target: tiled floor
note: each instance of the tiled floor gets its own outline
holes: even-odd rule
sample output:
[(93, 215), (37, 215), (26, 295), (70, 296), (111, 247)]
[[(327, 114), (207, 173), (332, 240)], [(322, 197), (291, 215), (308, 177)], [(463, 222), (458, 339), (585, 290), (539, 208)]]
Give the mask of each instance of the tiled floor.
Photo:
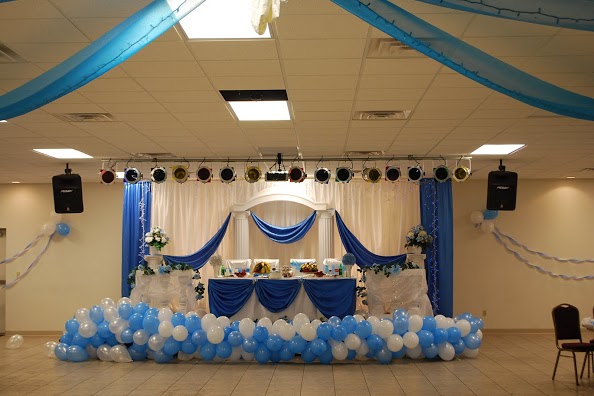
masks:
[(151, 361), (122, 364), (94, 361), (79, 363), (66, 363), (43, 355), (42, 345), (53, 337), (25, 337), (25, 344), (19, 349), (5, 349), (7, 337), (0, 337), (0, 395), (177, 395), (287, 395), (345, 395), (500, 395), (594, 395), (594, 375), (589, 378), (585, 377), (579, 387), (575, 386), (571, 359), (562, 359), (555, 382), (551, 378), (556, 352), (552, 335), (515, 335), (486, 335), (479, 356), (473, 359), (459, 359), (449, 362), (402, 359), (396, 360), (390, 365), (381, 365), (374, 361), (342, 363), (331, 365), (293, 363), (260, 365), (256, 363), (204, 363), (196, 360), (160, 365)]

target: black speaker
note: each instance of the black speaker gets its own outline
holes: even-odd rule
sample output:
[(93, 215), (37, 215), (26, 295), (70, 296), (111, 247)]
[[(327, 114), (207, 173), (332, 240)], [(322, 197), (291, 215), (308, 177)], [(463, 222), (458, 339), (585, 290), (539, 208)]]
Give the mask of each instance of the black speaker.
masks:
[(55, 212), (58, 213), (83, 213), (83, 203), (81, 177), (77, 174), (63, 174), (61, 175), (57, 175), (52, 178)]
[(502, 171), (491, 171), (488, 176), (487, 207), (488, 210), (514, 211), (516, 207), (516, 197), (518, 176), (516, 172)]

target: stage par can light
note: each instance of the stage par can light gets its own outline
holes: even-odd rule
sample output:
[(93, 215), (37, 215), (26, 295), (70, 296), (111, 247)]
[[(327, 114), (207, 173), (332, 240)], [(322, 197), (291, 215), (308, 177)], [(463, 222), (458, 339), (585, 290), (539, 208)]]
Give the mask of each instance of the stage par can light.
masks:
[(453, 179), (458, 182), (463, 182), (469, 178), (471, 173), (469, 168), (464, 166), (459, 166), (454, 169), (452, 176)]
[(353, 172), (351, 168), (345, 167), (338, 167), (336, 170), (336, 174), (335, 181), (341, 183), (349, 183), (351, 180), (353, 176)]
[(304, 169), (298, 166), (293, 166), (288, 170), (289, 180), (291, 182), (300, 183), (304, 181), (307, 176), (307, 175), (304, 170)]
[(151, 169), (151, 178), (152, 182), (157, 183), (164, 183), (167, 178), (167, 172), (165, 168), (163, 167), (156, 167)]
[(433, 169), (433, 176), (435, 180), (441, 183), (447, 181), (451, 176), (449, 169), (446, 165), (440, 165)]
[(400, 170), (398, 166), (387, 166), (385, 172), (385, 178), (386, 180), (391, 182), (395, 182), (400, 178), (401, 174)]
[(112, 184), (115, 182), (116, 178), (116, 174), (113, 170), (109, 169), (102, 169), (100, 173), (101, 181), (102, 184)]
[(187, 166), (181, 165), (177, 165), (172, 167), (172, 176), (175, 181), (179, 183), (183, 183), (186, 182), (189, 176)]
[(226, 183), (232, 183), (236, 178), (236, 173), (233, 167), (226, 166), (226, 167), (221, 168), (219, 172), (219, 176), (221, 180), (221, 182)]
[(314, 174), (314, 181), (322, 184), (328, 184), (329, 181), (331, 176), (330, 170), (327, 168), (317, 168)]
[(200, 166), (196, 172), (197, 180), (203, 183), (210, 183), (212, 179), (212, 170), (210, 167), (204, 166)]
[(262, 175), (261, 169), (257, 166), (249, 166), (246, 168), (245, 175), (245, 180), (250, 183), (254, 183), (260, 180), (260, 179)]
[(142, 179), (142, 175), (140, 171), (136, 168), (126, 168), (124, 172), (124, 181), (131, 184), (135, 184), (136, 183)]
[(410, 181), (417, 182), (421, 180), (424, 175), (424, 172), (420, 166), (414, 166), (408, 168), (408, 180)]
[(382, 176), (382, 174), (381, 170), (375, 167), (373, 168), (367, 168), (363, 169), (362, 174), (362, 178), (367, 182), (373, 183), (377, 183), (381, 180)]

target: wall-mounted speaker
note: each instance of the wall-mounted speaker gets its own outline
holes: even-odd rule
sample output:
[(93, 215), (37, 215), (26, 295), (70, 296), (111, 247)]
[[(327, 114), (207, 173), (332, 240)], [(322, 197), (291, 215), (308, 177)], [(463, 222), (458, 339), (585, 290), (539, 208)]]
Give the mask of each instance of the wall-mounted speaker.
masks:
[(488, 176), (487, 207), (488, 210), (514, 211), (516, 207), (516, 200), (518, 176), (516, 172), (502, 171), (491, 171)]
[(52, 179), (55, 213), (82, 213), (84, 209), (83, 207), (82, 186), (80, 174), (63, 174), (54, 176)]

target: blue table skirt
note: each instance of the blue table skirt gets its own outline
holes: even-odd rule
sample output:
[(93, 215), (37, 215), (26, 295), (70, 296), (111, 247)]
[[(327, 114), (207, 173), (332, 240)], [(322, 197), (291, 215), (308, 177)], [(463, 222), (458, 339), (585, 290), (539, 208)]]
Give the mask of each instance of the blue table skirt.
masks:
[(288, 308), (294, 301), (302, 286), (315, 307), (326, 317), (337, 316), (341, 318), (354, 313), (356, 304), (356, 278), (342, 278), (304, 279), (300, 278), (275, 280), (254, 278), (248, 279), (221, 279), (213, 278), (208, 281), (209, 304), (210, 312), (217, 316), (224, 316), (231, 317), (241, 310), (255, 290), (259, 302), (268, 310), (272, 312), (280, 312)]

